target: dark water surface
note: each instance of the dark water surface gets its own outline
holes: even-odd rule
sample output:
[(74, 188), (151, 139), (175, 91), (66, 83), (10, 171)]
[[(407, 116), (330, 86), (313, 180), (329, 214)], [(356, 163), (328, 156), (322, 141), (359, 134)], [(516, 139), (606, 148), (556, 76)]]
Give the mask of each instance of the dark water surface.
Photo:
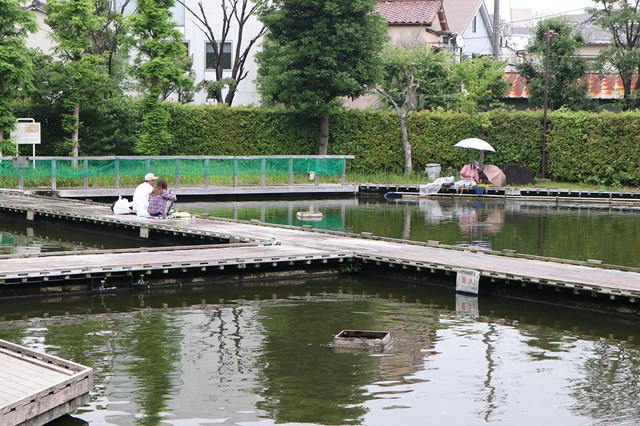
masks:
[[(613, 264), (640, 267), (640, 209), (583, 208), (549, 204), (526, 204), (522, 202), (459, 200), (417, 200), (411, 203), (404, 201), (387, 202), (381, 196), (338, 200), (267, 201), (179, 203), (180, 208), (213, 216), (248, 220), (257, 219), (265, 222), (299, 226), (303, 225), (348, 232), (370, 232), (379, 236), (424, 241), (435, 240), (445, 244), (496, 250), (510, 249), (522, 253), (574, 260), (596, 259)], [(324, 212), (324, 219), (320, 221), (299, 221), (295, 213), (310, 209)]]
[[(93, 367), (95, 381), (90, 403), (54, 426), (166, 425), (189, 426), (217, 424), (240, 425), (477, 425), (496, 422), (505, 425), (640, 425), (640, 334), (639, 321), (490, 295), (474, 298), (458, 296), (440, 281), (419, 285), (361, 276), (345, 276), (331, 280), (245, 284), (237, 287), (183, 288), (179, 290), (0, 301), (0, 338)], [(572, 259), (599, 259), (609, 263), (640, 266), (640, 212), (582, 209), (497, 202), (450, 201), (409, 203), (389, 203), (377, 198), (337, 200), (179, 203), (181, 209), (215, 216), (296, 225), (308, 225), (347, 232), (370, 232), (382, 236), (498, 250), (512, 249), (525, 253)], [(72, 250), (76, 249), (134, 247), (149, 243), (127, 234), (90, 232), (68, 226), (2, 218), (0, 229), (4, 252)], [(385, 352), (354, 352), (334, 350), (327, 346), (341, 329), (389, 330), (395, 340)], [(324, 219), (315, 223), (296, 220), (297, 211), (322, 210)]]
[[(71, 425), (81, 421), (93, 425), (198, 425), (221, 424), (246, 425), (302, 424), (325, 425), (477, 425), (496, 422), (507, 425), (639, 425), (640, 411), (636, 398), (640, 392), (640, 335), (638, 323), (544, 305), (489, 297), (462, 299), (450, 290), (428, 284), (419, 286), (367, 278), (344, 277), (340, 279), (233, 288), (184, 288), (178, 291), (76, 297), (56, 300), (30, 300), (1, 305), (0, 337), (93, 367), (95, 383), (89, 404), (56, 425)], [(391, 331), (394, 341), (385, 352), (354, 352), (328, 348), (334, 334), (346, 328)]]

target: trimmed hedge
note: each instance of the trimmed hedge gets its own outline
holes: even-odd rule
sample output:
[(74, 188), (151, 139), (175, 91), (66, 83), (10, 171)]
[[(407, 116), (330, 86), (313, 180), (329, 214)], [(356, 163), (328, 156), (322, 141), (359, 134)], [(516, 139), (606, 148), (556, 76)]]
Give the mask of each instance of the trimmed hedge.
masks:
[[(319, 120), (283, 108), (203, 106), (189, 106), (166, 102), (163, 106), (170, 114), (169, 130), (174, 140), (161, 155), (314, 155), (318, 151)], [(621, 113), (549, 112), (548, 160), (547, 175), (555, 180), (614, 185), (640, 185), (640, 112)], [(542, 111), (497, 111), (472, 115), (457, 113), (424, 111), (413, 114), (408, 123), (409, 138), (412, 145), (414, 170), (421, 172), (427, 163), (440, 163), (444, 172), (458, 170), (462, 164), (478, 157), (478, 152), (452, 147), (457, 141), (470, 137), (481, 137), (493, 145), (497, 152), (486, 154), (484, 162), (499, 165), (510, 163), (520, 164), (539, 174), (541, 156), (542, 126)], [(336, 155), (355, 155), (355, 160), (348, 163), (349, 170), (361, 172), (402, 172), (404, 159), (398, 121), (394, 113), (369, 110), (341, 110), (331, 115), (329, 153)], [(134, 141), (140, 130), (141, 111), (136, 102), (102, 103), (100, 109), (87, 107), (81, 117), (81, 155), (130, 154)], [(39, 155), (59, 155), (63, 149), (63, 137), (55, 127), (59, 121), (50, 109), (23, 107), (17, 116), (32, 116), (43, 123), (43, 145), (36, 150)]]

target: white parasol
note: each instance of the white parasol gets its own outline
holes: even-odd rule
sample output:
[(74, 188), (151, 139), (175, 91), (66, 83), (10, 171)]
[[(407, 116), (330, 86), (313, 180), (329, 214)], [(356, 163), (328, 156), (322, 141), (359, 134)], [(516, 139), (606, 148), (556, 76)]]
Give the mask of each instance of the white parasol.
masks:
[(467, 149), (472, 149), (480, 151), (480, 171), (483, 167), (484, 155), (484, 151), (488, 151), (495, 152), (495, 149), (487, 142), (481, 139), (477, 138), (468, 138), (463, 140), (462, 140), (455, 144), (454, 147), (466, 148)]

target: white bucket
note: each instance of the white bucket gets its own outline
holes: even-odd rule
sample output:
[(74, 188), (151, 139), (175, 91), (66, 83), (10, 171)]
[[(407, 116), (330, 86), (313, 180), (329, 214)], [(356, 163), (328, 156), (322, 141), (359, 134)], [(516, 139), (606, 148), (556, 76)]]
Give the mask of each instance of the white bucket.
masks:
[(425, 172), (429, 181), (433, 181), (440, 177), (441, 169), (441, 165), (436, 163), (428, 163), (425, 167)]

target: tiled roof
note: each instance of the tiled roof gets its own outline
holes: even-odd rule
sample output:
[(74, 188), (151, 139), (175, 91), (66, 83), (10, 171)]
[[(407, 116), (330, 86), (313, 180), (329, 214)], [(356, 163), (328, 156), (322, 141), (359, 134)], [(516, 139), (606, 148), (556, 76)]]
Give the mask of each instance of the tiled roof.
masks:
[(427, 25), (431, 25), (438, 18), (438, 13), (442, 6), (442, 0), (417, 0), (413, 1), (379, 1), (376, 7), (379, 14), (384, 17), (389, 25), (418, 25), (422, 24)]
[(450, 30), (459, 34), (463, 34), (480, 7), (482, 0), (444, 0), (444, 8), (449, 26)]
[[(596, 73), (589, 73), (584, 77), (587, 78), (589, 90), (592, 99), (610, 100), (621, 99), (624, 93), (621, 79), (616, 75), (610, 75), (602, 76)], [(505, 98), (515, 99), (522, 98), (528, 98), (529, 94), (523, 80), (519, 74), (515, 72), (507, 72), (505, 76), (512, 84), (509, 92), (505, 94)], [(636, 80), (635, 76), (631, 84), (635, 84)]]
[(575, 15), (567, 15), (566, 19), (575, 25), (576, 30), (580, 32), (584, 39), (585, 45), (611, 45), (613, 42), (610, 32), (595, 23), (593, 15), (586, 13)]

